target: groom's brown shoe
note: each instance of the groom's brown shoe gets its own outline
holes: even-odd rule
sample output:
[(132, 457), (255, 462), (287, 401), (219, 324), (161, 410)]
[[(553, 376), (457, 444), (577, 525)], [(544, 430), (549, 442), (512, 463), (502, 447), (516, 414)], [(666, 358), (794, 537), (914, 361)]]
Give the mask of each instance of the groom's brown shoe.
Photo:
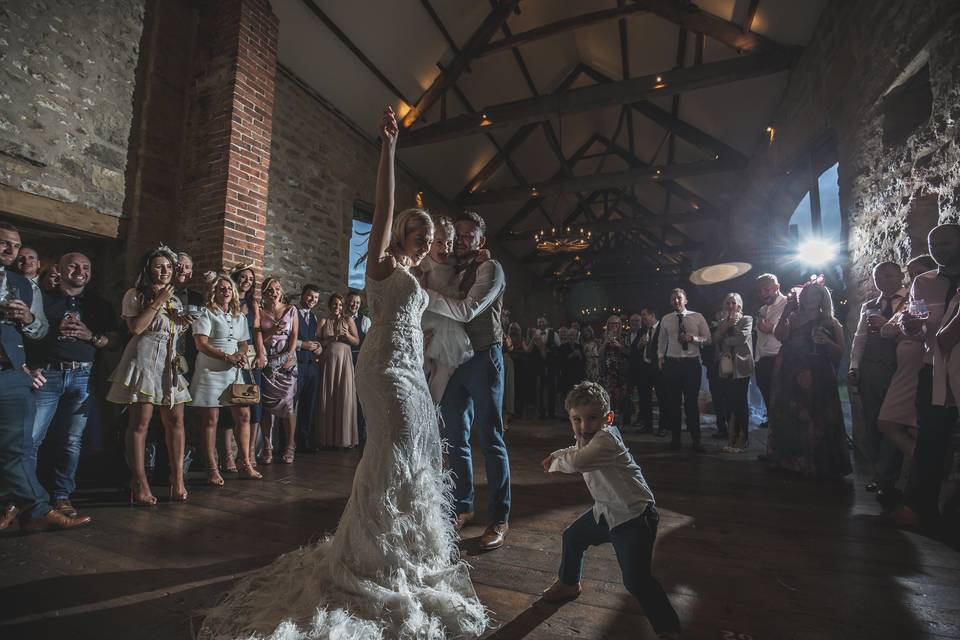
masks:
[(481, 550), (491, 550), (499, 548), (503, 546), (509, 527), (508, 522), (501, 522), (489, 525), (480, 538), (478, 545)]
[(552, 603), (560, 603), (569, 601), (578, 598), (582, 592), (581, 584), (569, 585), (557, 580), (551, 587), (542, 592), (541, 597), (544, 601)]
[(71, 529), (85, 525), (90, 523), (91, 519), (89, 516), (78, 516), (74, 518), (70, 518), (59, 511), (54, 509), (41, 517), (32, 519), (22, 524), (20, 530), (22, 534), (26, 534), (47, 531), (55, 531)]

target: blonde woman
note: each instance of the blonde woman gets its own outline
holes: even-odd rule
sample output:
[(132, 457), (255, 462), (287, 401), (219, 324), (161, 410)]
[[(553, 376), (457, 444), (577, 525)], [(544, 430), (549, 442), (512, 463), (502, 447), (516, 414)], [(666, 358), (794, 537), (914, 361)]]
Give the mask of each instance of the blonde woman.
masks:
[(381, 153), (365, 283), (374, 322), (363, 344), (357, 364), (358, 393), (369, 427), (368, 443), (354, 475), (352, 492), (334, 536), (288, 554), (243, 578), (205, 620), (201, 638), (268, 636), (303, 637), (339, 637), (479, 638), (489, 625), (485, 609), (476, 597), (467, 566), (453, 553), (456, 539), (443, 475), (438, 420), (423, 370), (423, 335), (419, 323), (429, 298), (409, 269), (419, 263), (428, 251), (433, 233), (432, 220), (421, 210), (408, 210), (394, 217), (394, 153), (399, 128), (389, 107), (380, 125)]
[(772, 464), (812, 478), (835, 479), (848, 475), (852, 471), (836, 375), (837, 367), (843, 355), (844, 343), (843, 329), (834, 316), (832, 300), (828, 290), (819, 282), (810, 282), (798, 292), (791, 291), (784, 311), (773, 334), (783, 344), (775, 362), (770, 414), (770, 434), (768, 440), (768, 459)]
[(130, 485), (130, 504), (146, 506), (157, 504), (157, 498), (152, 494), (146, 474), (144, 456), (148, 428), (155, 409), (159, 410), (164, 429), (171, 469), (170, 484), (170, 500), (183, 502), (187, 500), (183, 471), (183, 460), (185, 445), (184, 406), (191, 398), (183, 368), (179, 366), (175, 347), (178, 337), (193, 321), (192, 316), (185, 314), (179, 299), (175, 296), (172, 282), (177, 256), (171, 249), (162, 245), (146, 256), (135, 286), (125, 293), (122, 304), (122, 316), (133, 336), (127, 344), (120, 361), (109, 378), (111, 385), (107, 395), (108, 401), (129, 406), (129, 419), (125, 437), (125, 455), (132, 474)]
[(741, 296), (736, 293), (728, 293), (723, 300), (722, 318), (713, 333), (712, 338), (716, 355), (720, 363), (718, 376), (715, 380), (717, 389), (710, 389), (719, 396), (721, 401), (717, 404), (726, 415), (728, 427), (728, 445), (721, 450), (726, 453), (738, 453), (746, 448), (748, 441), (748, 396), (749, 382), (754, 370), (752, 331), (753, 321), (751, 316), (743, 314), (743, 304)]
[(285, 448), (280, 461), (288, 465), (294, 461), (296, 420), (294, 412), (294, 402), (297, 378), (296, 346), (298, 338), (298, 323), (296, 307), (286, 303), (283, 288), (278, 279), (269, 276), (263, 283), (260, 331), (267, 361), (262, 371), (262, 405), (266, 415), (263, 424), (263, 463), (269, 465), (272, 461), (272, 431), (275, 419), (279, 418), (283, 425), (285, 437)]
[(207, 459), (207, 482), (212, 486), (224, 486), (224, 481), (218, 469), (216, 450), (216, 434), (220, 408), (227, 406), (232, 416), (233, 431), (239, 450), (237, 468), (243, 477), (259, 480), (262, 476), (251, 466), (250, 443), (250, 409), (246, 406), (232, 406), (224, 404), (224, 397), (231, 384), (241, 381), (241, 369), (246, 362), (247, 345), (250, 339), (246, 318), (240, 309), (240, 296), (235, 284), (227, 274), (220, 274), (209, 284), (204, 306), (193, 326), (193, 337), (198, 353), (195, 372), (191, 384), (192, 407), (197, 408), (203, 431), (203, 442)]

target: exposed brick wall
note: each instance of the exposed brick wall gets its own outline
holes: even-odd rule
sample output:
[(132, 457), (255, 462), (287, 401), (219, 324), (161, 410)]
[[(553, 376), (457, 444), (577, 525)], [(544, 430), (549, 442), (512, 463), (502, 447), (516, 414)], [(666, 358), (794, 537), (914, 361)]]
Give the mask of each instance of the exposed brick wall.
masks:
[(190, 112), (181, 187), (179, 245), (193, 255), (198, 269), (222, 269), (240, 262), (252, 262), (259, 268), (263, 262), (274, 91), (278, 21), (266, 0), (218, 0), (210, 13), (201, 16), (199, 66), (190, 97)]
[(0, 137), (0, 181), (15, 188), (67, 202), (75, 202), (114, 216), (121, 216), (125, 190), (124, 177), (133, 108), (132, 99), (143, 16), (144, 0), (7, 0), (0, 4)]
[[(786, 173), (810, 152), (812, 142), (831, 133), (836, 139), (841, 207), (849, 226), (848, 247), (852, 260), (847, 276), (852, 302), (857, 302), (873, 291), (869, 270), (876, 261), (888, 259), (903, 260), (926, 250), (921, 246), (911, 246), (910, 235), (918, 236), (916, 229), (907, 229), (906, 216), (914, 200), (927, 194), (937, 194), (941, 221), (957, 219), (960, 202), (960, 20), (960, 3), (949, 0), (875, 2), (871, 0), (847, 0), (827, 4), (814, 35), (791, 74), (787, 92), (774, 119), (776, 138), (772, 147), (752, 158), (745, 195), (731, 213), (740, 231), (730, 235), (744, 249), (776, 241), (786, 230), (786, 224), (804, 189), (797, 189), (796, 175)], [(901, 145), (883, 145), (882, 94), (927, 45), (934, 114)], [(776, 270), (778, 264), (770, 259), (762, 268)]]

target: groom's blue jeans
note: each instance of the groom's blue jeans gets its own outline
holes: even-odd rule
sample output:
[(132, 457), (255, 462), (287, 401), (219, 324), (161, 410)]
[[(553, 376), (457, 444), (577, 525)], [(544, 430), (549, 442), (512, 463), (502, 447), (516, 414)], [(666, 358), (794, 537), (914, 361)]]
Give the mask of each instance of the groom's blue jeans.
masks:
[(441, 404), (444, 436), (449, 446), (449, 463), (455, 479), (454, 507), (457, 513), (473, 512), (475, 496), (470, 438), (472, 426), (476, 426), (479, 446), (484, 456), (486, 473), (490, 493), (490, 523), (509, 521), (511, 494), (509, 460), (503, 437), (503, 424), (502, 411), (504, 384), (504, 365), (501, 345), (495, 345), (488, 349), (477, 352), (471, 359), (457, 369), (447, 385)]

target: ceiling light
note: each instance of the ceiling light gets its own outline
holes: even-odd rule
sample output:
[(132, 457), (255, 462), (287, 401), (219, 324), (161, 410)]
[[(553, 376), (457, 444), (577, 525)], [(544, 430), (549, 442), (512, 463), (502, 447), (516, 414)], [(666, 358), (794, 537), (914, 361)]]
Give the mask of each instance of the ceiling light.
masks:
[(704, 286), (721, 283), (741, 276), (752, 270), (752, 264), (744, 262), (728, 262), (709, 265), (696, 270), (690, 275), (689, 279), (692, 284)]

